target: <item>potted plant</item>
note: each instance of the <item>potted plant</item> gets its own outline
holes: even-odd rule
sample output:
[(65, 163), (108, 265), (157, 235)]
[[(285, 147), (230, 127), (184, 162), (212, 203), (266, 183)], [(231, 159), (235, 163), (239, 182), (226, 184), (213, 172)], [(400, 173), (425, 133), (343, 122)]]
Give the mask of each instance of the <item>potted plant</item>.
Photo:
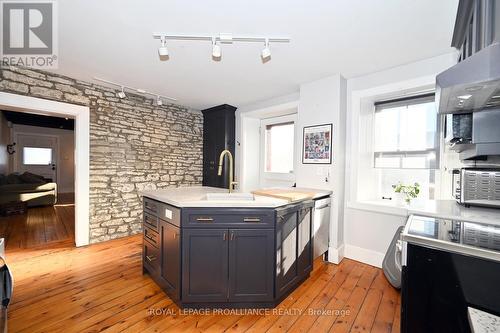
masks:
[(419, 193), (420, 193), (420, 186), (417, 182), (412, 185), (405, 185), (400, 182), (396, 183), (398, 184), (392, 185), (394, 192), (399, 194), (403, 196), (404, 197), (404, 201), (409, 205), (412, 199), (413, 199), (417, 198)]

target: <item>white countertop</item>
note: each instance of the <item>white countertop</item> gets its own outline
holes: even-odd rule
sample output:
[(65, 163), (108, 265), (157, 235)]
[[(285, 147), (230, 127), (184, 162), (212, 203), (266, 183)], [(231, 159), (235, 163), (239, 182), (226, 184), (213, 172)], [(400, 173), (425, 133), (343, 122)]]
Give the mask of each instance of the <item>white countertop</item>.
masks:
[(439, 218), (491, 224), (500, 225), (500, 209), (478, 207), (472, 206), (468, 208), (459, 204), (453, 200), (415, 200), (409, 205), (398, 205), (395, 201), (381, 200), (375, 200), (371, 201), (349, 202), (347, 207), (399, 216), (403, 217), (411, 215), (420, 215)]
[(446, 219), (492, 224), (500, 225), (500, 209), (477, 207), (472, 206), (468, 208), (459, 204), (453, 200), (436, 200), (430, 201), (419, 202), (421, 203), (416, 202), (408, 207), (408, 214), (421, 215)]
[[(219, 188), (199, 186), (189, 187), (172, 188), (153, 190), (146, 190), (141, 192), (141, 195), (181, 208), (184, 207), (237, 207), (274, 208), (290, 204), (290, 202), (286, 200), (264, 196), (256, 195), (254, 196), (255, 200), (238, 200), (234, 199), (228, 200), (207, 200), (206, 197), (208, 193), (227, 193), (229, 190)], [(318, 193), (315, 197), (316, 198), (329, 195), (332, 192), (320, 190), (312, 190)]]

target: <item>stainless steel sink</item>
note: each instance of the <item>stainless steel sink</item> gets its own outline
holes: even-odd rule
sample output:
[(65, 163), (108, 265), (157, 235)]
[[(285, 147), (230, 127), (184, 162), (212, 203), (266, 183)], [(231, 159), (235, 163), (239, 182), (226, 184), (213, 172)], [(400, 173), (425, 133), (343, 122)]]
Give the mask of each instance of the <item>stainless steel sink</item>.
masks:
[(255, 199), (254, 195), (251, 193), (207, 193), (206, 196), (206, 200), (209, 201), (254, 201)]

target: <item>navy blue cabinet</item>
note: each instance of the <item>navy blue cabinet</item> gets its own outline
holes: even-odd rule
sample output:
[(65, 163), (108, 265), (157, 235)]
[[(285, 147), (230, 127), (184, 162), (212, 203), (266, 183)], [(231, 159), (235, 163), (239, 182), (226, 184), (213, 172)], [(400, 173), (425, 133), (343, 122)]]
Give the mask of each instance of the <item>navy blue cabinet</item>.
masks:
[(303, 202), (276, 209), (266, 208), (185, 208), (181, 209), (144, 197), (144, 234), (143, 267), (151, 276), (180, 307), (271, 307), (277, 304), (300, 284), (311, 273), (313, 260), (312, 245), (313, 238), (311, 216), (312, 202)]
[(229, 229), (229, 301), (234, 302), (268, 302), (273, 300), (274, 296), (273, 280), (274, 272), (274, 230), (256, 229)]
[(165, 281), (167, 292), (173, 300), (180, 300), (180, 260), (181, 256), (180, 241), (180, 228), (160, 219), (160, 234), (162, 247), (161, 264), (161, 276)]
[(280, 297), (293, 287), (299, 278), (297, 255), (298, 251), (297, 236), (297, 210), (295, 209), (285, 210), (277, 215), (276, 236), (276, 253), (277, 257), (276, 276), (277, 295)]
[(182, 298), (183, 302), (223, 302), (227, 300), (228, 272), (228, 231), (224, 229), (183, 229), (183, 258), (182, 262), (183, 278), (183, 283)]

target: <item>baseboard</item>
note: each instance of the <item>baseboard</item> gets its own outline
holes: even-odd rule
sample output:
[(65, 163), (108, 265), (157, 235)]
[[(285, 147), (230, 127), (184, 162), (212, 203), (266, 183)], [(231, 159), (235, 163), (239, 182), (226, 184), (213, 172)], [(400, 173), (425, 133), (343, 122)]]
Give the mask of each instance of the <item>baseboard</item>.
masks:
[(334, 263), (335, 264), (339, 264), (342, 260), (344, 256), (344, 245), (341, 245), (341, 246), (337, 248), (329, 247), (328, 252), (328, 262)]
[(381, 253), (371, 250), (351, 245), (346, 244), (344, 249), (344, 253), (345, 257), (351, 259), (365, 263), (374, 266), (378, 267), (382, 267), (383, 257), (384, 259), (385, 254)]

